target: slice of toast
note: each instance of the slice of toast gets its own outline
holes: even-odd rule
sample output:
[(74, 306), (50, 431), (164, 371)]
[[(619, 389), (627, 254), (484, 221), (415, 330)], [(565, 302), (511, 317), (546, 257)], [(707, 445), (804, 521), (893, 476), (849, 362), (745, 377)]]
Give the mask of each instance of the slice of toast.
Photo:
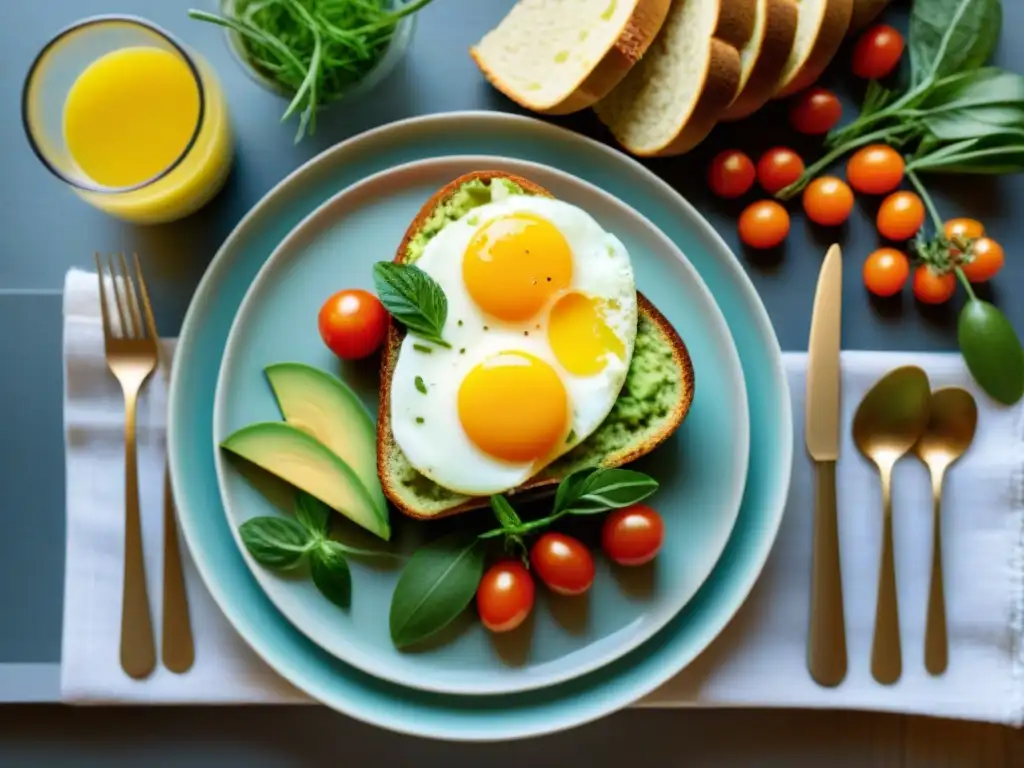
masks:
[(795, 0), (758, 0), (756, 20), (754, 35), (747, 47), (740, 52), (745, 76), (741, 77), (740, 92), (722, 117), (722, 121), (735, 121), (751, 115), (771, 100), (779, 86), (779, 82), (786, 67), (795, 40), (798, 23), (798, 8)]
[(784, 98), (812, 85), (820, 76), (836, 54), (847, 33), (852, 15), (854, 0), (800, 0), (796, 38), (788, 61), (779, 83), (775, 98)]
[(470, 49), (471, 56), (492, 85), (516, 102), (532, 111), (554, 115), (566, 114), (587, 108), (608, 93), (644, 54), (664, 21), (671, 0), (565, 0), (558, 2), (543, 0), (519, 0), (498, 25)]
[[(596, 432), (521, 486), (508, 492), (522, 498), (552, 492), (564, 476), (586, 466), (619, 467), (654, 450), (678, 428), (689, 410), (694, 390), (694, 375), (688, 351), (675, 329), (642, 294), (638, 292), (638, 330), (633, 360), (622, 391), (612, 411)], [(489, 497), (469, 497), (444, 489), (417, 472), (410, 464), (393, 438), (390, 417), (390, 386), (405, 330), (391, 321), (382, 354), (380, 377), (380, 400), (377, 429), (377, 468), (385, 495), (404, 515), (421, 519), (435, 519), (487, 506)], [(527, 179), (499, 171), (482, 170), (459, 177), (433, 195), (420, 210), (405, 233), (394, 260), (400, 264), (411, 260), (410, 243), (425, 232), (438, 231), (436, 214), (468, 184), (492, 185), (497, 178), (511, 183), (527, 194), (551, 197), (550, 193)]]

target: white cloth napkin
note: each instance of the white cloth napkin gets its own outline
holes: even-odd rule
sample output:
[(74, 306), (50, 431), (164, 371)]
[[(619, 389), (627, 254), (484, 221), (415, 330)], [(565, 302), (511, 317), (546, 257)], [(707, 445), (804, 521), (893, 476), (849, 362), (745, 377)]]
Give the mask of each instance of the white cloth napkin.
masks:
[[(880, 547), (881, 501), (876, 472), (854, 449), (846, 429), (838, 474), (841, 551), (850, 672), (836, 689), (819, 688), (805, 669), (812, 521), (812, 469), (802, 445), (805, 354), (784, 355), (792, 393), (797, 441), (790, 498), (777, 542), (753, 593), (722, 635), (691, 666), (638, 705), (659, 707), (696, 706), (820, 707), (885, 710), (1019, 724), (1024, 716), (1024, 653), (1020, 644), (1024, 617), (1024, 409), (999, 407), (976, 389), (958, 354), (843, 352), (843, 425), (849, 425), (860, 397), (878, 377), (899, 364), (921, 364), (935, 386), (957, 384), (972, 390), (979, 402), (979, 427), (972, 449), (948, 474), (944, 500), (944, 557), (950, 648), (950, 667), (942, 678), (931, 678), (923, 668), (923, 640), (930, 565), (931, 507), (928, 476), (922, 465), (908, 458), (897, 466), (894, 482), (895, 540), (904, 665), (902, 680), (890, 687), (875, 684), (869, 670)], [(73, 270), (66, 276), (64, 304), (65, 420), (67, 447), (67, 537), (62, 669), (62, 698), (73, 703), (275, 703), (309, 701), (257, 658), (219, 613), (184, 550), (184, 565), (195, 634), (196, 664), (186, 675), (174, 675), (161, 667), (146, 681), (133, 681), (121, 671), (118, 660), (123, 528), (123, 420), (121, 392), (105, 365), (95, 275)], [(155, 617), (159, 617), (162, 546), (162, 474), (164, 469), (165, 381), (160, 374), (149, 382), (139, 412), (139, 462), (147, 577)]]

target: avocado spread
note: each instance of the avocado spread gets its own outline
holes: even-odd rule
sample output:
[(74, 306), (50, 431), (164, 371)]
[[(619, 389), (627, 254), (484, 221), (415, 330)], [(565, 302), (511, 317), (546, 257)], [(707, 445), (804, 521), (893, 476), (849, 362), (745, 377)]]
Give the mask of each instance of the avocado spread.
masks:
[[(542, 478), (562, 477), (580, 468), (599, 465), (604, 458), (630, 445), (639, 444), (669, 416), (681, 397), (682, 373), (658, 329), (641, 313), (639, 317), (635, 347), (624, 385), (611, 411), (598, 429), (585, 440), (559, 458), (539, 474)], [(519, 186), (507, 180), (495, 179), (489, 183), (476, 179), (461, 186), (457, 192), (436, 208), (417, 235), (407, 245), (406, 262), (413, 263), (419, 258), (429, 240), (450, 222), (461, 218), (477, 207), (512, 194), (525, 194)], [(466, 497), (439, 486), (416, 471), (402, 456), (401, 463), (393, 466), (401, 483), (411, 495), (434, 502), (460, 503)]]

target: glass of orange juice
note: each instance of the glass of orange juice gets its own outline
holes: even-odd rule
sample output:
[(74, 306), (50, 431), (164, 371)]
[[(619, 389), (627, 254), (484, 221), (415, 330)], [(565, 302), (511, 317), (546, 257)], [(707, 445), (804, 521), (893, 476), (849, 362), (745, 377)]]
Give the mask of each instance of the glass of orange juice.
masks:
[(46, 167), (90, 204), (120, 219), (145, 224), (173, 221), (194, 212), (219, 192), (232, 166), (233, 144), (227, 108), (218, 79), (206, 61), (158, 26), (139, 18), (119, 15), (88, 18), (62, 30), (44, 47), (31, 66), (23, 89), (22, 116), (31, 147)]

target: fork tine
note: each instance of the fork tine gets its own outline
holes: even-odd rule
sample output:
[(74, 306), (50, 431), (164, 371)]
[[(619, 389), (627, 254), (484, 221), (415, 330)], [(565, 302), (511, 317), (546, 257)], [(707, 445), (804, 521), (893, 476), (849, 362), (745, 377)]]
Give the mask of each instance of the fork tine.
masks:
[(125, 286), (119, 278), (117, 266), (113, 256), (108, 254), (108, 266), (111, 277), (120, 326), (119, 338), (131, 338), (132, 334), (130, 326), (123, 294), (125, 290)]
[(99, 252), (94, 252), (94, 255), (96, 263), (99, 286), (101, 313), (105, 335), (112, 335), (112, 331), (109, 318), (103, 266)]
[(138, 294), (134, 278), (128, 268), (123, 252), (119, 252), (118, 256), (126, 287), (127, 299), (129, 311), (133, 324), (133, 336), (137, 338), (144, 338), (146, 335), (146, 328), (143, 324), (140, 312)]
[(158, 341), (159, 339), (151, 306), (146, 285), (143, 276), (139, 259), (138, 254), (133, 252), (135, 271), (138, 281), (139, 292), (142, 302), (144, 311), (146, 327), (151, 338)]

